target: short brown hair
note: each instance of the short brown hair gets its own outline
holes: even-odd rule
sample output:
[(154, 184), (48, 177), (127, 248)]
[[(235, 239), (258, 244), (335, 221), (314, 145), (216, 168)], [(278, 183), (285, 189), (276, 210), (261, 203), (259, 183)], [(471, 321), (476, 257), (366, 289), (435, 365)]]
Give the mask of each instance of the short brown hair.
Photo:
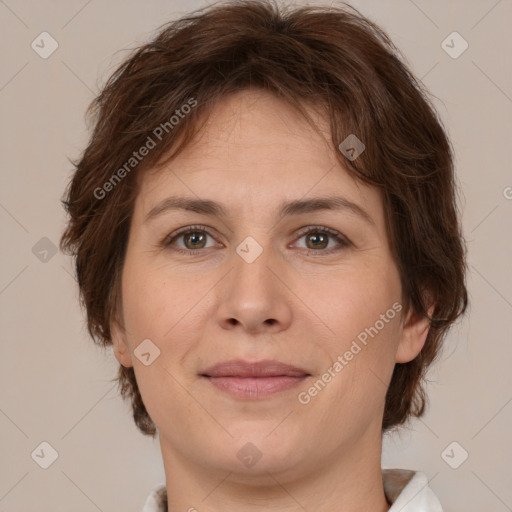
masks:
[[(88, 329), (94, 341), (104, 347), (112, 343), (110, 327), (121, 306), (120, 284), (132, 212), (141, 172), (177, 155), (193, 138), (215, 104), (228, 94), (248, 88), (262, 88), (289, 103), (308, 119), (304, 105), (319, 105), (330, 123), (334, 148), (352, 133), (365, 143), (365, 150), (355, 161), (337, 151), (340, 161), (354, 177), (379, 188), (383, 194), (389, 242), (400, 273), (405, 314), (410, 309), (428, 317), (428, 305), (435, 304), (427, 340), (420, 354), (408, 363), (396, 364), (386, 398), (383, 431), (404, 423), (410, 416), (422, 416), (427, 401), (423, 385), (427, 368), (437, 356), (448, 328), (467, 308), (465, 247), (459, 222), (451, 145), (423, 86), (408, 69), (400, 53), (383, 30), (346, 3), (337, 7), (312, 6), (292, 7), (268, 1), (251, 0), (225, 2), (199, 10), (164, 26), (153, 40), (135, 50), (114, 73), (88, 109), (95, 125), (89, 144), (77, 163), (63, 203), (71, 219), (61, 239), (61, 250), (74, 256), (82, 304), (87, 311)], [(143, 433), (154, 436), (157, 430), (142, 401), (133, 369), (120, 365), (117, 380), (123, 397), (131, 399), (135, 423)], [(141, 160), (126, 166), (134, 151), (145, 144), (158, 126), (165, 126), (166, 136)], [(193, 99), (196, 106), (174, 124), (168, 120)]]

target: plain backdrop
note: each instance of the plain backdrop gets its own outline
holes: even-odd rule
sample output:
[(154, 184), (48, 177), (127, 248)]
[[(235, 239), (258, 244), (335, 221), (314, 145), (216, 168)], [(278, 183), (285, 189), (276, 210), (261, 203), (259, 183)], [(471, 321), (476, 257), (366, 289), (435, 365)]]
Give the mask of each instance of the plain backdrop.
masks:
[[(93, 344), (86, 331), (70, 259), (55, 250), (66, 220), (60, 202), (72, 168), (68, 159), (78, 157), (89, 138), (83, 116), (87, 106), (125, 52), (118, 51), (146, 42), (158, 26), (204, 3), (200, 1), (143, 0), (0, 0), (0, 150), (1, 174), (0, 196), (1, 254), (0, 291), (1, 331), (0, 362), (0, 512), (50, 512), (139, 511), (150, 488), (165, 481), (158, 442), (140, 434), (132, 421), (129, 404), (122, 402), (112, 381), (118, 365), (110, 350), (105, 353)], [(512, 212), (511, 134), (512, 104), (511, 40), (512, 6), (511, 0), (364, 0), (350, 2), (386, 30), (405, 56), (410, 67), (436, 97), (435, 104), (454, 144), (464, 229), (469, 249), (469, 285), (471, 306), (467, 316), (450, 332), (442, 358), (430, 373), (431, 405), (425, 417), (400, 434), (385, 438), (383, 465), (425, 471), (446, 512), (512, 511), (512, 383), (511, 378), (512, 258), (511, 218)], [(54, 42), (41, 32), (48, 32), (59, 47), (45, 59), (30, 46), (44, 36), (46, 52)], [(40, 443), (49, 443), (58, 456), (51, 466), (43, 470), (36, 454), (52, 455), (52, 448)], [(453, 58), (465, 45), (469, 45), (463, 53)]]

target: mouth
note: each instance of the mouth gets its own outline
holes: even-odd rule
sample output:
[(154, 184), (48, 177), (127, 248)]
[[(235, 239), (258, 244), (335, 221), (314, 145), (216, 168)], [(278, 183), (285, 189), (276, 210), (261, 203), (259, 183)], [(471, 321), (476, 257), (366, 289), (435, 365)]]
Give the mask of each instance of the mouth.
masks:
[(277, 361), (267, 360), (256, 362), (248, 362), (241, 360), (231, 360), (216, 365), (198, 374), (217, 389), (236, 397), (246, 399), (261, 399), (296, 387), (311, 375), (306, 370), (282, 363)]

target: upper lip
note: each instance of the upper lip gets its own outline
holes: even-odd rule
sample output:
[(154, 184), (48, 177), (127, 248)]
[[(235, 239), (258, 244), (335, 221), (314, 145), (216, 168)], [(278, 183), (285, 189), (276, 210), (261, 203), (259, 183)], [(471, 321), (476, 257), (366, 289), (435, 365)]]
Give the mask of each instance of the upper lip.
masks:
[(274, 360), (265, 360), (250, 362), (238, 359), (222, 362), (214, 365), (201, 372), (201, 376), (214, 377), (275, 377), (279, 376), (302, 377), (310, 375), (306, 370)]

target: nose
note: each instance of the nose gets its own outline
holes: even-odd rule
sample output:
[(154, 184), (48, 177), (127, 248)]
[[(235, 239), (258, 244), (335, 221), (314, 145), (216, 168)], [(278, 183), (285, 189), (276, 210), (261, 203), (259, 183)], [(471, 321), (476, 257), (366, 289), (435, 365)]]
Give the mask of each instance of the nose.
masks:
[(292, 303), (293, 295), (286, 286), (286, 278), (285, 271), (274, 256), (270, 248), (264, 248), (263, 252), (253, 261), (249, 263), (234, 250), (230, 262), (231, 270), (221, 284), (217, 314), (217, 320), (222, 328), (228, 330), (240, 329), (250, 334), (267, 333), (276, 333), (288, 328), (292, 319)]

